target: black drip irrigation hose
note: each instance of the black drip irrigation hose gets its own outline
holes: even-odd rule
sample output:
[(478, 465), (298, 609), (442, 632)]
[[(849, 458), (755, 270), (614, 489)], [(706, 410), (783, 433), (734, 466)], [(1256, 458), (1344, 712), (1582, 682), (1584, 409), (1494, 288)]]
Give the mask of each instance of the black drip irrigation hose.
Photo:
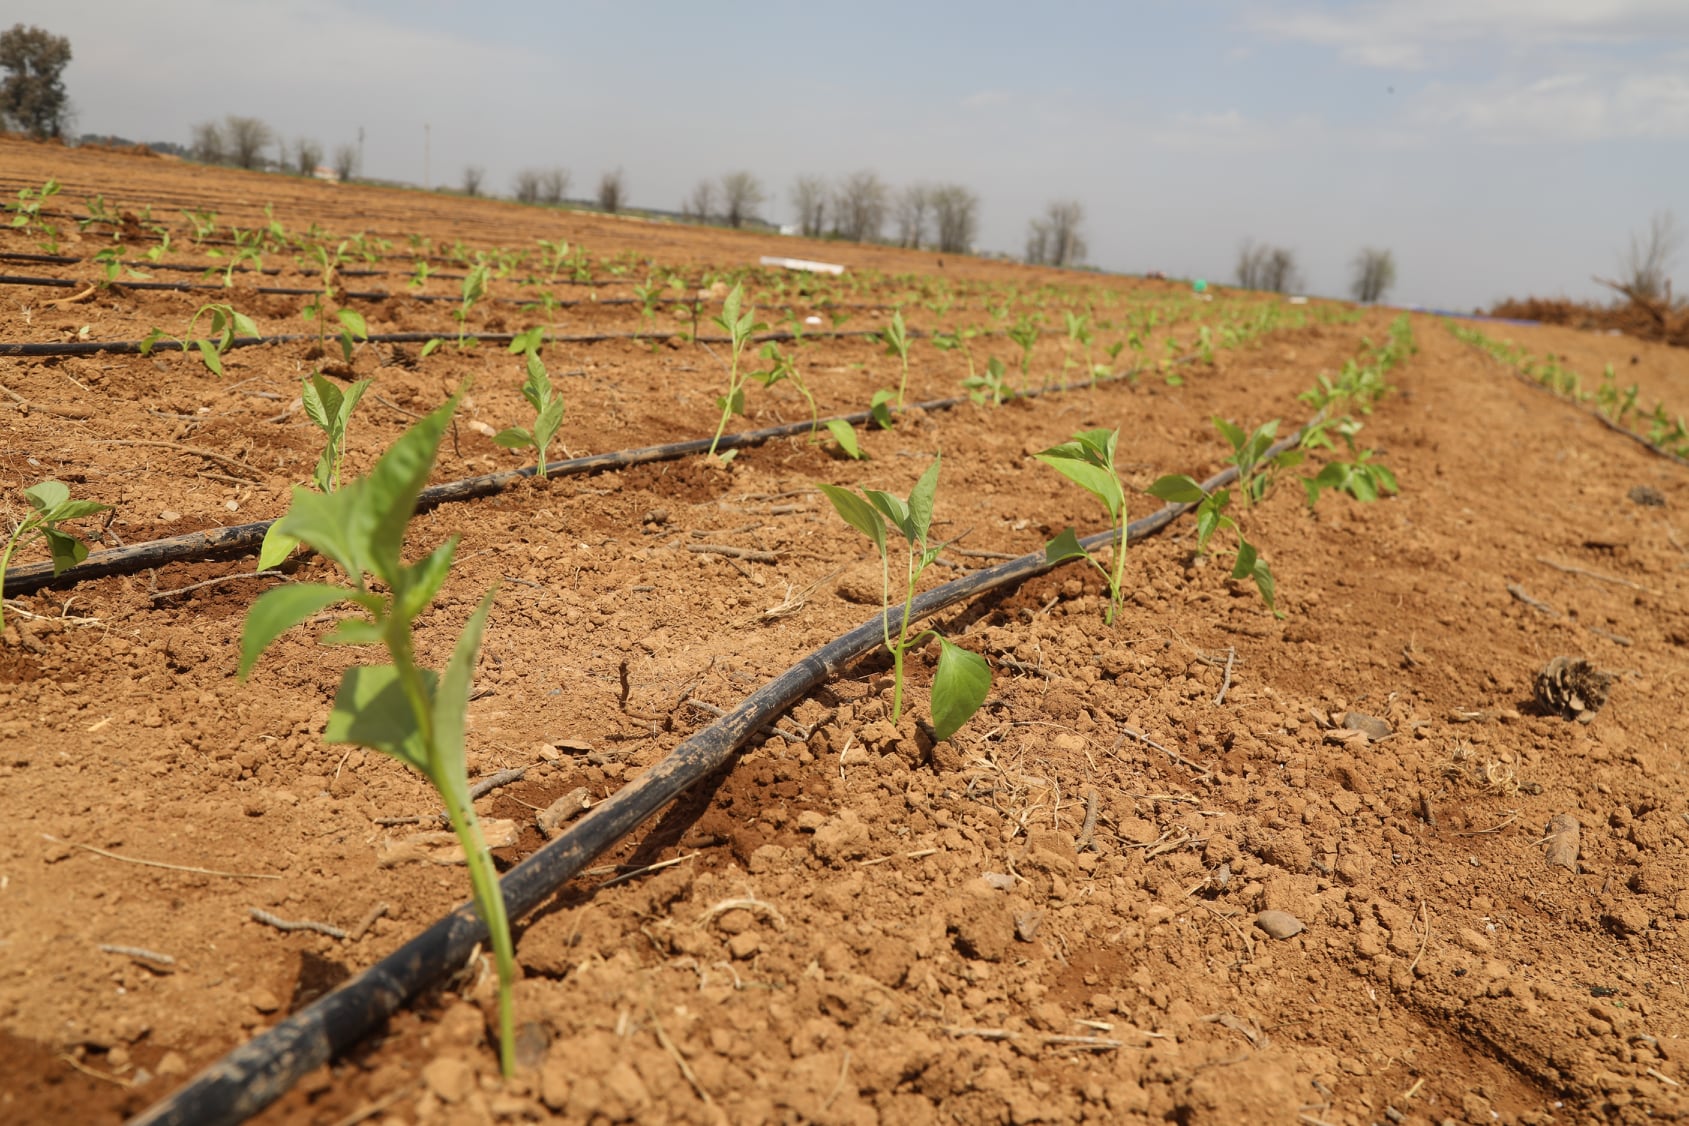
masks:
[[(473, 906), (465, 903), (347, 983), (226, 1054), (183, 1087), (130, 1122), (130, 1126), (219, 1126), (242, 1122), (281, 1096), (304, 1074), (353, 1046), (370, 1030), (434, 981), (460, 967), (488, 934)], [(734, 752), (813, 689), (883, 642), (883, 618), (877, 616), (813, 651), (709, 726), (682, 742), (638, 778), (595, 807), (568, 830), (514, 867), (500, 881), (510, 919), (526, 915), (594, 860), (687, 789), (726, 764)], [(907, 621), (925, 618), (967, 599), (1012, 586), (1054, 568), (1041, 550), (950, 582), (916, 597)], [(1127, 544), (1157, 533), (1193, 505), (1169, 505), (1127, 526)], [(1110, 529), (1079, 541), (1090, 551), (1119, 541), (1119, 532)], [(1202, 483), (1210, 492), (1231, 482), (1238, 472), (1233, 465)], [(1305, 426), (1268, 450), (1269, 457), (1299, 442)]]
[[(8, 597), (114, 575), (132, 573), (170, 563), (201, 561), (256, 551), (274, 519), (212, 529), (91, 553), (83, 562), (54, 574), (50, 561), (23, 565), (5, 570), (0, 586)], [(712, 440), (700, 438), (673, 443), (633, 448), (547, 463), (545, 477), (556, 478), (619, 469), (706, 453)], [(519, 480), (536, 475), (536, 467), (530, 466), (431, 486), (418, 495), (417, 510), (497, 494)], [(872, 420), (872, 411), (860, 411), (810, 422), (806, 421), (723, 435), (716, 444), (718, 449), (749, 447), (819, 428), (836, 419), (857, 427)], [(938, 411), (952, 409), (971, 400), (964, 395), (910, 404), (906, 410)], [(1087, 382), (1024, 390), (1016, 398), (1031, 398), (1092, 387)], [(1100, 385), (1136, 378), (1141, 369), (1134, 369), (1096, 381)]]
[[(88, 355), (101, 353), (141, 354), (144, 340), (18, 343), (0, 341), (0, 356), (45, 357)], [(675, 332), (634, 332), (626, 333), (570, 334), (547, 335), (543, 341), (548, 344), (583, 344), (619, 341), (660, 341), (674, 338)], [(800, 333), (782, 331), (759, 334), (751, 338), (751, 343), (786, 342), (801, 339), (842, 339), (880, 336), (880, 330), (817, 330)], [(372, 334), (357, 338), (358, 343), (396, 344), (423, 343), (436, 339), (449, 344), (459, 338), (456, 329), (442, 332), (409, 332)], [(319, 341), (318, 334), (279, 334), (259, 337), (233, 337), (222, 351), (273, 344), (289, 344)], [(462, 339), (491, 343), (510, 343), (517, 334), (507, 333), (466, 332)], [(161, 337), (150, 345), (149, 351), (185, 351), (196, 342)], [(708, 344), (730, 344), (728, 337), (697, 337), (698, 342)], [(912, 339), (922, 338), (925, 334), (913, 330), (907, 334)]]
[[(223, 292), (232, 288), (218, 283), (157, 281), (130, 278), (109, 280), (105, 287), (111, 290), (190, 292)], [(459, 303), (461, 298), (453, 295), (376, 290), (372, 291), (344, 291), (336, 299), (379, 302), (391, 299), (405, 299), (428, 303)], [(77, 279), (21, 275), (0, 275), (0, 285), (75, 288), (97, 284)], [(550, 301), (549, 308), (642, 305), (636, 297), (591, 297)], [(323, 293), (322, 287), (260, 286), (241, 291), (274, 296), (312, 296)], [(821, 310), (881, 310), (892, 306), (876, 303), (852, 303), (838, 304), (828, 302), (805, 307)], [(547, 304), (537, 297), (495, 297), (482, 300), (495, 304), (527, 306)], [(651, 302), (651, 307), (690, 308), (694, 302), (683, 298), (662, 298)], [(378, 271), (368, 271), (371, 276), (392, 276)], [(795, 309), (795, 305), (774, 305), (767, 307)], [(281, 271), (267, 270), (266, 275)]]

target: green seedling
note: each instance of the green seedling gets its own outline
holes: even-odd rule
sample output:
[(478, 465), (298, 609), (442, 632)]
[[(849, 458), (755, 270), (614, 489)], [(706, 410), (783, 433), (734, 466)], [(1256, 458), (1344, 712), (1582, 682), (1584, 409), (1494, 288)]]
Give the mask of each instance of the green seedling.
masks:
[(134, 279), (148, 279), (151, 275), (128, 266), (122, 261), (128, 249), (122, 245), (111, 245), (103, 248), (92, 256), (92, 260), (100, 270), (102, 275), (99, 284), (102, 289), (108, 287), (117, 282), (122, 274)]
[(489, 273), (489, 266), (482, 261), (467, 271), (462, 283), (459, 306), (451, 315), (459, 322), (458, 346), (460, 350), (466, 348), (467, 323), (473, 307), (486, 296)]
[(14, 527), (0, 556), (0, 627), (4, 626), (3, 589), (5, 571), (16, 548), (38, 537), (46, 539), (55, 576), (87, 558), (89, 548), (85, 542), (60, 527), (62, 523), (108, 510), (110, 506), (90, 501), (71, 499), (68, 486), (56, 480), (47, 480), (22, 490), (32, 511)]
[(216, 213), (210, 210), (195, 210), (181, 209), (181, 213), (188, 221), (192, 230), (192, 241), (197, 245), (214, 235), (216, 227), (215, 223)]
[(651, 345), (654, 352), (660, 342), (656, 338), (655, 331), (658, 306), (666, 283), (653, 277), (648, 277), (643, 285), (635, 285), (633, 289), (634, 297), (641, 302), (641, 317), (647, 326), (647, 330), (652, 336)]
[(943, 351), (959, 350), (963, 353), (968, 369), (967, 379), (975, 379), (976, 371), (969, 341), (980, 333), (978, 328), (962, 328), (950, 333), (934, 332), (931, 337), (933, 345)]
[[(721, 413), (717, 428), (708, 451), (708, 456), (715, 457), (718, 443), (732, 414), (744, 415), (744, 387), (750, 376), (740, 371), (742, 354), (755, 333), (767, 327), (756, 321), (753, 308), (744, 308), (744, 293), (742, 284), (736, 284), (725, 299), (722, 314), (712, 318), (715, 324), (728, 334), (731, 342), (731, 360), (726, 394), (716, 400)], [(723, 462), (729, 461), (738, 451), (734, 450), (720, 456)]]
[[(237, 267), (247, 263), (255, 271), (261, 271), (264, 237), (263, 230), (245, 230), (231, 227), (231, 235), (235, 245), (232, 251), (227, 252), (217, 247), (205, 248), (205, 256), (214, 259), (227, 259), (226, 265), (221, 268), (223, 288), (231, 288), (233, 284), (232, 275)], [(218, 275), (219, 267), (211, 266), (202, 276), (208, 280)]]
[(1277, 617), (1284, 617), (1275, 606), (1276, 585), (1268, 565), (1253, 545), (1246, 541), (1240, 527), (1226, 512), (1230, 499), (1230, 490), (1221, 488), (1210, 493), (1192, 478), (1184, 475), (1167, 475), (1157, 480), (1148, 489), (1149, 494), (1165, 501), (1196, 506), (1198, 537), (1197, 550), (1199, 554), (1206, 552), (1208, 542), (1216, 531), (1229, 528), (1236, 534), (1236, 552), (1231, 577), (1235, 579), (1252, 578), (1270, 611)]
[(172, 250), (172, 236), (170, 230), (162, 224), (152, 224), (147, 229), (159, 240), (157, 244), (147, 249), (143, 256), (156, 265)]
[(900, 408), (905, 405), (909, 366), (909, 340), (901, 309), (897, 309), (894, 313), (891, 323), (883, 332), (881, 338), (885, 344), (886, 354), (900, 357), (901, 365), (901, 376), (895, 404)]
[(1258, 504), (1269, 491), (1279, 472), (1298, 464), (1306, 457), (1301, 449), (1288, 449), (1269, 456), (1279, 423), (1272, 419), (1249, 434), (1229, 421), (1216, 417), (1211, 420), (1234, 450), (1228, 461), (1238, 468), (1238, 486), (1246, 505)]
[[(1112, 374), (1120, 353), (1125, 346), (1126, 341), (1118, 341), (1106, 347), (1105, 351), (1109, 358), (1109, 363), (1094, 363), (1091, 368), (1091, 376), (1093, 383), (1098, 378), (1108, 377)], [(1134, 374), (1132, 378), (1134, 382), (1136, 378)]]
[[(301, 383), (301, 401), (308, 418), (325, 436), (325, 444), (313, 471), (313, 481), (318, 491), (328, 495), (340, 487), (350, 416), (372, 381), (366, 379), (351, 383), (344, 390), (318, 373), (314, 373)], [(298, 546), (299, 540), (281, 532), (281, 521), (275, 521), (267, 530), (261, 546), (258, 571), (270, 570), (281, 564)]]
[(560, 427), (565, 408), (564, 399), (555, 393), (546, 368), (540, 356), (543, 340), (543, 326), (536, 326), (514, 337), (509, 349), (510, 353), (524, 355), (526, 377), (520, 392), (536, 413), (532, 428), (511, 427), (497, 433), (492, 440), (499, 446), (510, 449), (533, 448), (536, 453), (536, 479), (545, 480), (547, 472), (547, 450)]
[(455, 536), (413, 564), (403, 563), (404, 536), (458, 400), (456, 396), (400, 437), (368, 474), (327, 495), (296, 486), (289, 511), (278, 521), (282, 532), (307, 544), (344, 570), (350, 586), (295, 582), (265, 591), (247, 614), (238, 673), (246, 679), (263, 652), (286, 631), (330, 607), (348, 602), (368, 615), (344, 617), (320, 639), (325, 644), (383, 645), (391, 663), (352, 666), (344, 672), (322, 738), (330, 745), (360, 745), (394, 757), (427, 777), (442, 799), (466, 857), (474, 904), (489, 932), (499, 983), (500, 1063), (506, 1078), (515, 1072), (515, 1035), (511, 993), (515, 967), (509, 925), (497, 873), (469, 795), (465, 753), (466, 716), (475, 662), (494, 594), (490, 589), (471, 614), (442, 675), (418, 666), (412, 623), (429, 608), (447, 578), (458, 542)]
[(427, 258), (419, 257), (414, 260), (412, 273), (407, 282), (407, 287), (414, 290), (419, 290), (425, 287), (428, 279), (433, 271)]
[(1115, 543), (1112, 570), (1081, 544), (1071, 526), (1045, 545), (1046, 563), (1053, 564), (1076, 558), (1084, 559), (1101, 574), (1109, 589), (1109, 603), (1104, 623), (1112, 626), (1121, 608), (1123, 599), (1123, 572), (1126, 555), (1128, 515), (1124, 488), (1115, 463), (1115, 453), (1120, 431), (1097, 429), (1076, 433), (1071, 441), (1044, 450), (1035, 456), (1096, 497), (1108, 512), (1112, 528), (1118, 528), (1119, 540)]
[[(817, 484), (846, 523), (871, 538), (882, 561), (883, 595), (882, 630), (884, 643), (894, 662), (893, 725), (900, 721), (904, 689), (904, 664), (907, 653), (935, 638), (941, 648), (932, 686), (930, 707), (936, 739), (948, 739), (982, 706), (991, 686), (991, 673), (985, 659), (930, 630), (909, 635), (911, 609), (921, 574), (938, 556), (946, 544), (930, 544), (929, 537), (941, 458), (935, 458), (905, 501), (879, 490), (866, 490), (860, 495), (849, 489), (825, 483)], [(906, 581), (895, 641), (891, 625), (892, 602), (887, 521), (901, 533), (906, 542)]]
[(1083, 345), (1085, 352), (1084, 367), (1093, 383), (1095, 379), (1095, 368), (1091, 361), (1091, 355), (1095, 337), (1089, 316), (1064, 309), (1064, 317), (1066, 328), (1066, 341), (1064, 347), (1063, 369), (1064, 377), (1076, 361), (1071, 356), (1075, 345)]
[[(302, 318), (319, 324), (318, 353), (325, 351), (328, 318), (326, 314), (328, 303), (335, 299), (339, 269), (352, 258), (347, 253), (348, 241), (342, 240), (333, 252), (322, 242), (312, 244), (306, 255), (316, 264), (319, 276), (319, 288), (302, 310)], [(343, 307), (335, 311), (337, 336), (345, 363), (349, 365), (357, 342), (368, 339), (369, 334), (365, 318), (355, 310)]]
[(787, 354), (780, 349), (777, 343), (771, 341), (764, 344), (758, 354), (769, 364), (768, 368), (750, 373), (751, 378), (770, 388), (782, 381), (790, 382), (807, 403), (811, 417), (810, 441), (815, 442), (818, 428), (818, 408), (815, 400), (797, 368), (795, 354)]
[(987, 360), (985, 373), (962, 380), (962, 385), (967, 391), (971, 400), (977, 404), (982, 404), (989, 400), (995, 407), (1014, 397), (1014, 392), (1007, 385), (1005, 364), (995, 356)]
[(17, 191), (17, 203), (10, 206), (14, 214), (10, 225), (12, 229), (41, 233), (56, 244), (59, 233), (58, 228), (42, 219), (41, 214), (43, 205), (60, 191), (60, 184), (56, 179), (48, 178), (40, 189), (22, 188)]
[[(190, 321), (186, 335), (181, 338), (171, 337), (155, 326), (139, 344), (140, 355), (147, 356), (160, 340), (174, 340), (185, 353), (191, 348), (196, 351), (207, 369), (220, 378), (223, 374), (222, 356), (229, 350), (238, 334), (248, 337), (259, 337), (260, 333), (253, 319), (237, 311), (229, 303), (210, 303), (199, 308)], [(201, 316), (210, 315), (210, 338), (195, 338), (195, 332)]]
[(1040, 334), (1039, 326), (1024, 314), (1005, 332), (1009, 339), (1020, 347), (1022, 351), (1020, 364), (1021, 382), (1024, 389), (1028, 380), (1032, 353)]
[(113, 227), (112, 238), (117, 238), (122, 222), (120, 215), (108, 209), (102, 193), (91, 197), (85, 197), (84, 201), (87, 215), (76, 220), (78, 231), (84, 233), (94, 224), (103, 223)]
[(1398, 481), (1390, 469), (1374, 461), (1375, 450), (1358, 448), (1356, 436), (1363, 424), (1346, 417), (1330, 427), (1318, 427), (1311, 431), (1309, 444), (1331, 445), (1326, 429), (1334, 429), (1344, 439), (1353, 460), (1328, 462), (1315, 477), (1301, 478), (1309, 508), (1314, 508), (1322, 490), (1333, 489), (1345, 493), (1364, 503), (1375, 501), (1382, 495), (1398, 493)]

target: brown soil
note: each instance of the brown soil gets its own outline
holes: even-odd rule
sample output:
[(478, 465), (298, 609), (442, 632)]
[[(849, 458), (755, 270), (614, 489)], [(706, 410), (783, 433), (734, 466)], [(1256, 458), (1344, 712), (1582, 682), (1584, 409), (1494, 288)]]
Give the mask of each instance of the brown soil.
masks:
[[(1277, 574), (1283, 621), (1195, 546), (1188, 521), (1132, 550), (1123, 619), (1105, 629), (1099, 583), (1073, 566), (944, 618), (945, 628), (991, 658), (997, 679), (985, 710), (928, 754), (913, 723), (891, 727), (886, 664), (869, 660), (793, 709), (807, 741), (758, 743), (519, 925), (523, 1072), (503, 1083), (487, 1033), (491, 975), (479, 960), (260, 1116), (270, 1123), (689, 1122), (1636, 1122), (1689, 1116), (1686, 869), (1689, 640), (1685, 474), (1417, 318), (1418, 355), (1396, 371), (1363, 435), (1401, 479), (1401, 496), (1367, 506), (1328, 494), (1311, 513), (1290, 481), (1241, 518)], [(164, 593), (253, 569), (249, 558), (179, 565), (47, 591), (11, 602), (0, 658), (0, 1115), (10, 1121), (112, 1122), (155, 1101), (235, 1045), (390, 951), (465, 897), (463, 868), (404, 858), (403, 839), (439, 807), (425, 782), (388, 758), (320, 741), (339, 670), (358, 656), (294, 630), (243, 685), (233, 675), (241, 621), (266, 578)], [(460, 563), (418, 635), (438, 665), (482, 590), (501, 584), (471, 707), (471, 775), (530, 767), (479, 807), (524, 826), (504, 865), (539, 847), (534, 812), (580, 786), (598, 801), (710, 720), (690, 699), (727, 708), (809, 650), (869, 618), (877, 568), (811, 486), (816, 479), (903, 491), (942, 448), (938, 519), (967, 552), (1025, 553), (1067, 525), (1100, 527), (1089, 501), (1027, 455), (1086, 427), (1119, 426), (1128, 483), (1217, 469), (1226, 453), (1208, 419), (1300, 419), (1296, 395), (1388, 329), (1374, 314), (1277, 332), (1185, 372), (1017, 404), (936, 412), (863, 437), (872, 460), (854, 464), (797, 439), (743, 451), (727, 470), (692, 460), (523, 487), (419, 517), (415, 547), (461, 533)], [(220, 221), (305, 228), (522, 249), (560, 235), (589, 248), (600, 276), (599, 305), (564, 310), (558, 331), (631, 331), (645, 260), (696, 272), (786, 253), (843, 262), (866, 284), (839, 303), (903, 304), (919, 329), (988, 322), (987, 307), (1093, 301), (1104, 320), (1159, 306), (1183, 345), (1238, 297), (1200, 306), (1169, 286), (957, 258), (757, 236), (207, 169), (125, 154), (0, 143), (4, 195), (57, 175), (70, 205), (98, 191), (127, 210), (214, 206)], [(52, 476), (115, 508), (106, 544), (275, 516), (316, 459), (314, 432), (290, 404), (315, 361), (302, 346), (231, 351), (221, 381), (182, 354), (0, 361), (5, 505), (20, 516), (22, 487)], [(708, 434), (722, 368), (712, 354), (674, 339), (547, 349), (569, 407), (561, 440), (578, 454)], [(435, 474), (442, 482), (524, 462), (480, 431), (523, 421), (519, 367), (499, 346), (402, 363), (368, 346), (352, 362), (377, 390), (353, 421), (353, 472), (468, 375), (477, 380)], [(0, 341), (137, 338), (155, 324), (179, 333), (203, 297), (118, 289), (60, 308), (43, 303), (73, 291), (0, 287)], [(1635, 356), (1658, 397), (1689, 403), (1689, 379), (1663, 346), (1557, 329), (1512, 329), (1517, 341), (1592, 373)], [(815, 339), (800, 354), (823, 410), (856, 409), (897, 375), (894, 359), (863, 339)], [(1581, 724), (1533, 700), (1535, 674), (1557, 655), (1615, 674), (1605, 706)], [(367, 308), (373, 331), (450, 330), (449, 308), (399, 297)], [(964, 361), (917, 342), (910, 391), (921, 399), (953, 393)], [(294, 299), (237, 288), (231, 298), (269, 333), (308, 331)], [(250, 909), (353, 929), (380, 903), (386, 911), (348, 940), (260, 925)], [(795, 393), (751, 388), (752, 425), (804, 417)], [(489, 303), (471, 327), (524, 328), (533, 314)], [(1061, 328), (1045, 328), (1033, 374), (1061, 369)], [(775, 553), (773, 565), (685, 550), (705, 542)], [(1280, 940), (1256, 925), (1260, 911), (1287, 912), (1303, 929)], [(937, 277), (957, 300), (943, 312), (917, 302)], [(5, 265), (8, 272), (84, 277), (86, 268)], [(857, 308), (845, 329), (881, 327), (884, 309)], [(313, 558), (290, 566), (294, 578), (339, 577)], [(3, 232), (0, 252), (34, 252), (35, 238)], [(981, 338), (975, 355), (1016, 356), (1002, 338)], [(105, 242), (94, 229), (64, 252), (89, 256)], [(174, 260), (201, 260), (176, 221)], [(944, 576), (992, 561), (953, 552)]]

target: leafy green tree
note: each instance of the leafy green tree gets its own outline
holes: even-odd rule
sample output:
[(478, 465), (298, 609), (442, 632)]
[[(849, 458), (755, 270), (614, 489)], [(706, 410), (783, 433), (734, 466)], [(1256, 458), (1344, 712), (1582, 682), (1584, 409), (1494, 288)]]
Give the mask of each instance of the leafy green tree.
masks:
[(61, 137), (69, 123), (70, 106), (61, 75), (72, 56), (69, 38), (54, 35), (44, 29), (20, 23), (0, 34), (0, 68), (8, 72), (0, 84), (0, 123), (38, 138)]

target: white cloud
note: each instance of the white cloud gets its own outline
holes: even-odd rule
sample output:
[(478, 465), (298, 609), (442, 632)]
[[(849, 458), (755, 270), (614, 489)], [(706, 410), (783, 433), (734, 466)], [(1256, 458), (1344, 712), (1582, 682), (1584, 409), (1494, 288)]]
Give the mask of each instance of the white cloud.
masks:
[(1563, 143), (1624, 138), (1639, 139), (1689, 138), (1689, 77), (1675, 70), (1644, 74), (1596, 72), (1567, 72), (1533, 79), (1500, 79), (1481, 84), (1438, 83), (1421, 92), (1411, 118), (1420, 125), (1460, 128), (1494, 141)]
[(1375, 0), (1371, 3), (1267, 8), (1259, 11), (1249, 20), (1254, 29), (1277, 39), (1334, 49), (1346, 63), (1383, 69), (1420, 70), (1449, 62), (1456, 55), (1475, 48), (1493, 56), (1553, 48), (1570, 49), (1689, 40), (1689, 5), (1679, 0)]

